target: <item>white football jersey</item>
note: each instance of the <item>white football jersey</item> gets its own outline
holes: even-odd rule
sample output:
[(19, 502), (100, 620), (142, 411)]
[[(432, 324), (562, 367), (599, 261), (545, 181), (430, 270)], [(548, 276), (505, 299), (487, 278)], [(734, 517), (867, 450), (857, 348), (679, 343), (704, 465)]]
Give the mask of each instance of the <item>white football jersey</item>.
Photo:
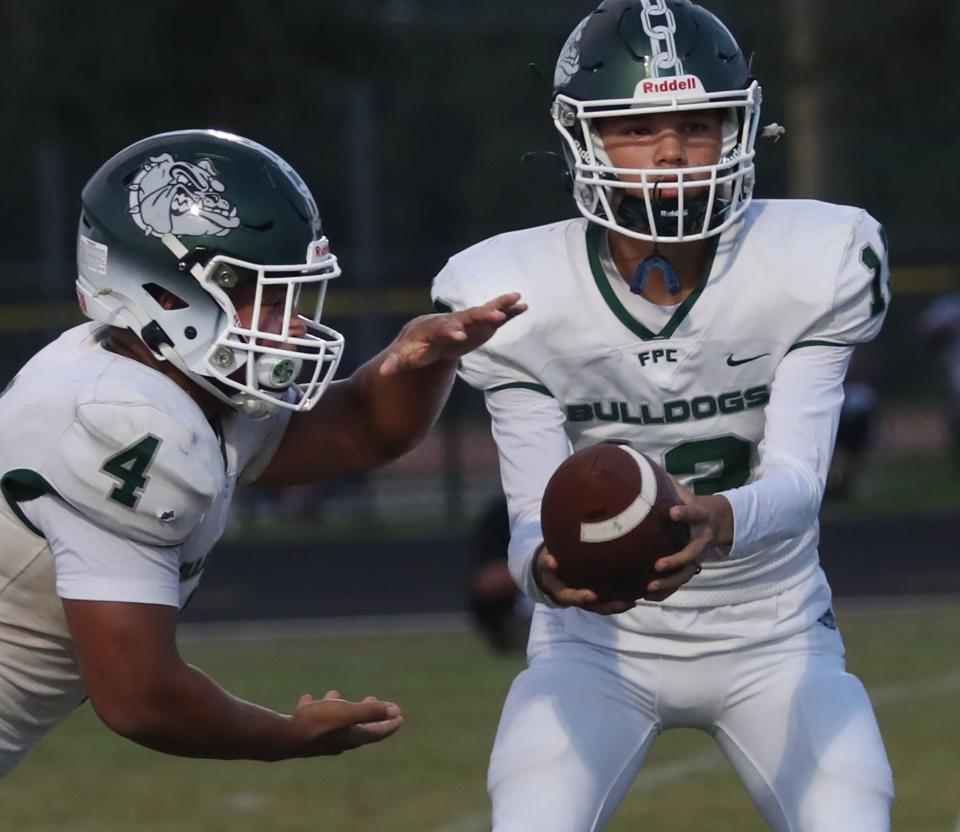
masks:
[[(700, 286), (677, 307), (659, 307), (632, 293), (609, 257), (604, 229), (581, 218), (494, 237), (453, 257), (434, 281), (434, 298), (440, 307), (465, 308), (506, 292), (519, 291), (529, 310), (497, 332), (487, 344), (461, 359), (461, 377), (487, 394), (492, 413), (498, 392), (526, 390), (531, 411), (526, 417), (519, 408), (513, 424), (494, 422), (505, 481), (511, 461), (504, 458), (505, 446), (523, 448), (524, 419), (540, 408), (530, 396), (538, 394), (556, 403), (570, 448), (577, 449), (602, 441), (624, 442), (658, 460), (675, 478), (698, 494), (723, 493), (732, 501), (737, 529), (730, 557), (708, 559), (702, 572), (664, 603), (668, 607), (703, 607), (756, 600), (819, 577), (816, 520), (786, 539), (766, 538), (748, 487), (764, 474), (763, 444), (776, 373), (788, 356), (838, 350), (841, 382), (850, 346), (872, 339), (880, 329), (889, 299), (886, 247), (881, 227), (863, 210), (809, 201), (756, 201), (739, 223), (711, 243), (714, 251)], [(542, 540), (539, 530), (519, 527), (536, 523), (529, 507), (512, 508), (513, 533), (528, 536), (527, 559)], [(539, 490), (563, 456), (523, 463), (548, 468), (538, 473), (517, 472)], [(812, 467), (825, 476), (836, 425), (835, 414), (825, 450)], [(515, 571), (519, 583), (530, 593), (533, 584)], [(601, 618), (571, 609), (571, 615)]]
[[(58, 593), (58, 573), (50, 544), (30, 518), (40, 514), (31, 507), (52, 495), (70, 507), (67, 527), (89, 528), (92, 540), (114, 542), (125, 559), (116, 576), (110, 575), (110, 550), (77, 554), (89, 558), (93, 574), (86, 578), (74, 563), (65, 597), (95, 600), (136, 601), (183, 605), (198, 584), (210, 550), (222, 534), (237, 480), (252, 480), (265, 468), (279, 443), (290, 413), (285, 410), (259, 422), (231, 413), (212, 425), (196, 403), (170, 379), (143, 364), (103, 349), (100, 324), (84, 324), (68, 331), (28, 361), (0, 398), (0, 487), (4, 499), (0, 503), (0, 771), (11, 766), (18, 748), (26, 749), (81, 701), (84, 695)], [(156, 562), (130, 563), (130, 545), (149, 551), (173, 552), (174, 589), (149, 586), (158, 576)]]

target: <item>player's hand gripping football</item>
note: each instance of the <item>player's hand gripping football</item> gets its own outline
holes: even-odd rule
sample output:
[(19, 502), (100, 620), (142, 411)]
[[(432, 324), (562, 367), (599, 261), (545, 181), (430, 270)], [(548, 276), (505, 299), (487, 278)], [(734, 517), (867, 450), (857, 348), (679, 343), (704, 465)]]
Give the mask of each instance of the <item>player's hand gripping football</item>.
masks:
[(526, 304), (520, 302), (519, 292), (498, 296), (487, 303), (457, 312), (425, 315), (415, 318), (407, 323), (389, 349), (389, 353), (379, 369), (381, 375), (390, 375), (406, 370), (415, 370), (445, 359), (455, 359), (477, 348), (489, 339), (497, 329), (509, 320), (526, 310)]
[[(697, 496), (678, 484), (677, 491), (684, 504), (670, 509), (671, 520), (688, 524), (690, 528), (690, 540), (685, 548), (656, 562), (655, 569), (663, 575), (649, 584), (642, 598), (652, 601), (663, 601), (699, 572), (702, 562), (708, 557), (721, 557), (725, 555), (723, 548), (732, 544), (734, 526), (732, 508), (726, 498), (718, 495)], [(535, 577), (540, 588), (560, 606), (573, 606), (603, 615), (619, 614), (635, 606), (634, 602), (617, 600), (599, 601), (595, 592), (589, 589), (569, 587), (559, 576), (557, 559), (543, 546), (535, 562)]]
[(534, 566), (536, 584), (560, 607), (577, 607), (602, 615), (610, 615), (622, 613), (636, 606), (635, 602), (618, 600), (600, 601), (596, 593), (590, 589), (569, 587), (559, 576), (558, 571), (559, 565), (557, 560), (543, 545), (538, 552)]
[(733, 541), (734, 522), (731, 505), (725, 497), (718, 495), (696, 496), (688, 489), (677, 484), (677, 491), (684, 504), (670, 508), (670, 517), (675, 521), (687, 524), (690, 529), (690, 539), (687, 547), (672, 555), (661, 558), (655, 563), (655, 569), (664, 574), (650, 583), (644, 597), (649, 600), (661, 601), (668, 597), (699, 572), (702, 562), (709, 557), (719, 558), (725, 556), (725, 550)]
[(298, 756), (308, 757), (324, 755), (336, 755), (348, 750), (383, 740), (396, 732), (401, 726), (404, 720), (399, 707), (393, 703), (381, 701), (370, 695), (359, 702), (353, 702), (342, 699), (338, 691), (330, 690), (319, 701), (308, 694), (301, 696), (290, 721), (299, 751)]

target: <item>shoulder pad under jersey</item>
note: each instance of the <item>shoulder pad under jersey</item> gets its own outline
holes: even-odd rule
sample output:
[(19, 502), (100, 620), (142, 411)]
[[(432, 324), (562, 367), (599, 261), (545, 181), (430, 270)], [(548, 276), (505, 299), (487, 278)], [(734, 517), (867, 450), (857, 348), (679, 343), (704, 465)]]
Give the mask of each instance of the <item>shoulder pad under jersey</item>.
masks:
[(75, 419), (59, 437), (37, 472), (59, 496), (100, 526), (139, 542), (155, 545), (174, 545), (183, 541), (197, 526), (214, 498), (225, 485), (223, 462), (215, 436), (148, 404), (127, 404), (91, 402), (78, 405)]

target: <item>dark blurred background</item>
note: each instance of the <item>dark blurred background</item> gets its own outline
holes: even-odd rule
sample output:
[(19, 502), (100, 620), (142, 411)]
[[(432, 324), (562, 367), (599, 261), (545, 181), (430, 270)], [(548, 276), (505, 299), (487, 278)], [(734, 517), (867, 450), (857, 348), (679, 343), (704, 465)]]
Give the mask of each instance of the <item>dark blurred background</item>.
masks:
[[(80, 317), (72, 296), (74, 239), (80, 189), (101, 162), (126, 145), (151, 133), (190, 127), (216, 127), (247, 135), (282, 154), (310, 184), (345, 274), (330, 292), (329, 319), (348, 336), (344, 374), (389, 341), (404, 319), (429, 310), (429, 282), (451, 253), (495, 233), (574, 215), (575, 208), (562, 187), (557, 159), (542, 153), (560, 147), (548, 115), (550, 92), (528, 65), (552, 79), (554, 60), (568, 33), (594, 5), (588, 0), (462, 3), (433, 0), (218, 2), (140, 0), (129, 4), (34, 1), (0, 4), (0, 124), (4, 172), (0, 266), (0, 382), (5, 382), (35, 350)], [(924, 309), (960, 289), (956, 206), (960, 169), (960, 103), (951, 71), (960, 52), (960, 6), (943, 0), (906, 3), (716, 0), (706, 3), (735, 33), (763, 86), (765, 119), (788, 127), (784, 140), (759, 146), (759, 197), (810, 197), (863, 206), (883, 222), (889, 235), (895, 299), (881, 340), (858, 353), (851, 376), (873, 394), (867, 426), (848, 477), (826, 508), (825, 552), (829, 555), (831, 528), (842, 528), (844, 544), (858, 537), (848, 529), (924, 528), (936, 550), (955, 554), (960, 477), (952, 449), (950, 368), (960, 360), (952, 335), (920, 323)], [(465, 544), (473, 521), (498, 491), (496, 460), (480, 398), (459, 384), (439, 428), (423, 447), (375, 477), (316, 488), (248, 495), (192, 614), (220, 617), (461, 609), (469, 565)], [(253, 583), (263, 580), (262, 556), (277, 566), (272, 602), (251, 605)], [(936, 561), (940, 591), (960, 589), (960, 575)], [(861, 545), (868, 571), (875, 541)]]

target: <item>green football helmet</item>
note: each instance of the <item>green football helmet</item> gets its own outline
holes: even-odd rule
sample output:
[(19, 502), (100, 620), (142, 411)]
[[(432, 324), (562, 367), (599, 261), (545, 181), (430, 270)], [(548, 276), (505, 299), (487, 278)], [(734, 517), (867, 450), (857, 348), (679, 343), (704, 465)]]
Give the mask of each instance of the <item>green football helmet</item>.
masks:
[[(754, 182), (754, 150), (762, 94), (734, 37), (716, 16), (688, 0), (606, 0), (571, 33), (558, 59), (554, 81), (553, 121), (562, 137), (574, 197), (581, 213), (592, 221), (632, 237), (657, 242), (691, 241), (720, 234), (739, 218), (750, 204)], [(706, 109), (722, 111), (722, 150), (716, 165), (670, 169), (669, 188), (678, 194), (675, 199), (658, 198), (657, 191), (664, 186), (664, 169), (616, 168), (608, 158), (597, 124), (601, 118)]]
[[(297, 173), (272, 151), (247, 139), (216, 130), (188, 130), (155, 135), (131, 145), (107, 161), (84, 186), (78, 238), (78, 299), (85, 314), (91, 319), (133, 331), (158, 359), (169, 362), (218, 399), (252, 417), (263, 417), (278, 407), (299, 411), (311, 409), (329, 385), (343, 352), (343, 336), (320, 322), (327, 283), (341, 272), (330, 250), (312, 194)], [(277, 287), (285, 291), (283, 320), (278, 332), (263, 331), (260, 324), (264, 290), (270, 289), (271, 303), (277, 303)], [(241, 284), (255, 287), (251, 322), (243, 326), (231, 294)], [(300, 316), (297, 305), (304, 285), (316, 291), (311, 315)]]

